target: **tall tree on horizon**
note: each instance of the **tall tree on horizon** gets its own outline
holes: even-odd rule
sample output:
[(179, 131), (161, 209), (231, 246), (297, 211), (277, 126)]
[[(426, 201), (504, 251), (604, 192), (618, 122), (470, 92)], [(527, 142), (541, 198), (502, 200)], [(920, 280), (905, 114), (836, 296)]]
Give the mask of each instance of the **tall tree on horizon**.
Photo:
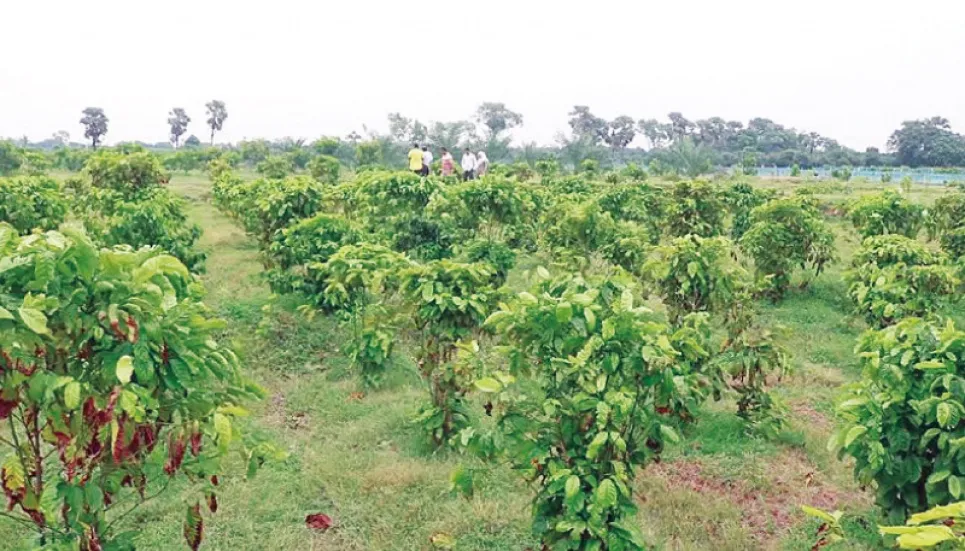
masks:
[(83, 116), (80, 122), (85, 128), (84, 137), (91, 139), (92, 147), (95, 151), (103, 136), (107, 133), (109, 120), (106, 116), (102, 108), (94, 107), (88, 107), (82, 111)]
[(173, 108), (169, 113), (167, 121), (170, 127), (170, 132), (171, 140), (176, 150), (178, 148), (181, 136), (186, 133), (187, 127), (191, 120), (183, 108)]
[(213, 100), (205, 104), (208, 116), (207, 123), (211, 130), (210, 142), (213, 147), (215, 132), (223, 129), (224, 122), (228, 115), (224, 101), (218, 100)]

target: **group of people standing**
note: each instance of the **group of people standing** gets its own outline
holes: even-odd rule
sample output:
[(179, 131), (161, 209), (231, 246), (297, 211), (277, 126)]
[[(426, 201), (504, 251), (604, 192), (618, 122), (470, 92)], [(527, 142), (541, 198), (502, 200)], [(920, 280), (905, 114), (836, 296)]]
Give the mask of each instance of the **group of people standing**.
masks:
[[(489, 161), (484, 151), (480, 151), (475, 155), (470, 148), (466, 148), (460, 161), (460, 166), (463, 172), (463, 181), (471, 180), (484, 175), (488, 171)], [(412, 143), (412, 149), (408, 152), (409, 169), (422, 176), (429, 176), (434, 157), (428, 146)], [(454, 158), (447, 148), (441, 148), (442, 155), (440, 159), (442, 176), (451, 176), (455, 170)]]

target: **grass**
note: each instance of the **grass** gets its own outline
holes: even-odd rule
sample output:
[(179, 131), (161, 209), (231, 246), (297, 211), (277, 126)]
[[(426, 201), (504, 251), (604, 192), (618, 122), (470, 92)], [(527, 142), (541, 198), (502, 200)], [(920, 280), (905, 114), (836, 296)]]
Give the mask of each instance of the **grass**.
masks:
[[(536, 549), (529, 527), (530, 489), (505, 466), (486, 467), (476, 496), (471, 502), (449, 492), (449, 472), (468, 458), (447, 453), (431, 454), (420, 431), (410, 421), (426, 396), (409, 354), (404, 353), (382, 390), (361, 396), (340, 347), (344, 337), (336, 323), (320, 315), (311, 322), (295, 312), (295, 303), (272, 296), (260, 276), (262, 268), (256, 246), (240, 228), (210, 205), (207, 178), (196, 175), (175, 175), (170, 186), (189, 200), (191, 218), (205, 229), (201, 245), (209, 253), (205, 281), (210, 306), (229, 322), (228, 337), (239, 351), (251, 377), (267, 388), (268, 398), (254, 408), (247, 429), (268, 436), (291, 454), (287, 460), (266, 465), (256, 478), (226, 477), (220, 496), (220, 511), (208, 519), (203, 549), (241, 551), (281, 550), (400, 551), (429, 549), (432, 535), (443, 532), (456, 538), (461, 551)], [(853, 484), (848, 468), (824, 449), (832, 427), (832, 397), (839, 386), (859, 376), (851, 349), (864, 324), (850, 316), (841, 273), (858, 242), (847, 223), (835, 222), (841, 260), (803, 290), (794, 290), (784, 302), (763, 307), (766, 320), (785, 327), (784, 342), (794, 354), (794, 372), (779, 383), (778, 392), (791, 409), (791, 426), (775, 441), (746, 434), (731, 401), (708, 404), (700, 421), (685, 434), (682, 443), (668, 449), (662, 463), (642, 471), (635, 486), (641, 507), (636, 522), (660, 550), (809, 549), (816, 524), (800, 514), (801, 503), (847, 510), (853, 541), (834, 549), (872, 549), (878, 547), (871, 498)], [(181, 531), (185, 496), (177, 488), (128, 517), (126, 528), (138, 530), (140, 550), (183, 549)], [(336, 526), (325, 534), (306, 529), (304, 516), (319, 511), (334, 517)], [(16, 542), (24, 535), (18, 526), (0, 518), (0, 537)], [(934, 189), (915, 191), (923, 202), (934, 200)], [(242, 462), (232, 461), (233, 471), (242, 474)], [(837, 201), (845, 196), (832, 194), (824, 198)]]

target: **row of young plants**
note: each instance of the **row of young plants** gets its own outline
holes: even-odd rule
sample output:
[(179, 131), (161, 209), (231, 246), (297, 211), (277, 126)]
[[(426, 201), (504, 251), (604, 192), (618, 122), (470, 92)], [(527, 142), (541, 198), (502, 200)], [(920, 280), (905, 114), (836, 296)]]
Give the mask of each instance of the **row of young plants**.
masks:
[(236, 355), (219, 340), (224, 326), (203, 303), (204, 290), (195, 273), (203, 267), (204, 255), (194, 247), (201, 230), (187, 223), (183, 203), (162, 186), (167, 179), (156, 157), (145, 153), (102, 152), (90, 158), (82, 174), (65, 185), (41, 174), (0, 180), (0, 418), (3, 429), (0, 446), (7, 453), (0, 466), (0, 486), (7, 501), (4, 516), (31, 529), (30, 548), (94, 551), (135, 549), (139, 532), (128, 521), (141, 505), (175, 488), (185, 499), (184, 537), (188, 546), (196, 551), (204, 538), (205, 518), (218, 510), (218, 493), (229, 451), (240, 452), (252, 476), (266, 459), (282, 457), (276, 449), (241, 432), (237, 420), (249, 402), (261, 398), (262, 390), (244, 377)]
[[(741, 184), (724, 191), (704, 182), (680, 182), (669, 189), (641, 183), (614, 185), (546, 171), (533, 181), (499, 175), (461, 183), (392, 172), (366, 171), (338, 185), (300, 177), (246, 181), (220, 169), (214, 177), (214, 201), (258, 241), (273, 289), (303, 297), (306, 312), (333, 315), (344, 321), (349, 338), (348, 353), (366, 387), (380, 384), (401, 336), (416, 341), (418, 365), (428, 396), (417, 418), (435, 447), (449, 447), (508, 462), (537, 487), (533, 528), (546, 547), (554, 549), (643, 549), (645, 544), (633, 523), (632, 477), (699, 417), (703, 402), (727, 394), (737, 398), (739, 415), (754, 429), (773, 435), (781, 426), (780, 412), (766, 386), (787, 367), (787, 354), (754, 313), (754, 296), (781, 297), (787, 290), (794, 267), (808, 264), (818, 271), (833, 258), (832, 238), (811, 197), (773, 198)], [(511, 270), (522, 255), (548, 262), (551, 269)], [(454, 487), (472, 493), (473, 472), (463, 469), (453, 474)], [(667, 317), (640, 306), (653, 293), (667, 306)], [(741, 249), (758, 261), (754, 278), (740, 264)], [(724, 342), (714, 338), (714, 327), (724, 328)], [(740, 249), (725, 234), (739, 235)], [(516, 290), (505, 284), (512, 271)]]
[[(891, 190), (858, 198), (848, 206), (849, 218), (863, 240), (844, 276), (856, 312), (871, 326), (858, 340), (855, 350), (862, 368), (862, 378), (844, 389), (836, 407), (837, 429), (827, 445), (842, 458), (851, 458), (856, 481), (875, 490), (876, 501), (887, 520), (908, 525), (880, 527), (883, 537), (897, 536), (896, 542), (902, 549), (962, 548), (963, 535), (955, 530), (965, 495), (965, 423), (962, 419), (965, 407), (965, 334), (943, 315), (962, 293), (962, 266), (956, 238), (965, 209), (965, 194), (953, 193), (941, 196), (930, 210)], [(831, 514), (806, 507), (808, 513), (822, 520), (817, 546), (845, 539), (839, 511)], [(941, 250), (936, 250), (917, 238), (924, 227), (930, 239), (937, 239)]]

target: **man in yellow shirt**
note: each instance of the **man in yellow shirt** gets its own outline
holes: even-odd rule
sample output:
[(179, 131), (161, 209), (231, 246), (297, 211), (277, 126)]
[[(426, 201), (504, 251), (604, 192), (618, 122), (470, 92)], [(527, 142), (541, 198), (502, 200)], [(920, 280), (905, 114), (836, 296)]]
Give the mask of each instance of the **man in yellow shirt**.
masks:
[(412, 149), (408, 152), (409, 169), (418, 174), (422, 175), (423, 163), (423, 153), (419, 148), (418, 143), (412, 143)]

